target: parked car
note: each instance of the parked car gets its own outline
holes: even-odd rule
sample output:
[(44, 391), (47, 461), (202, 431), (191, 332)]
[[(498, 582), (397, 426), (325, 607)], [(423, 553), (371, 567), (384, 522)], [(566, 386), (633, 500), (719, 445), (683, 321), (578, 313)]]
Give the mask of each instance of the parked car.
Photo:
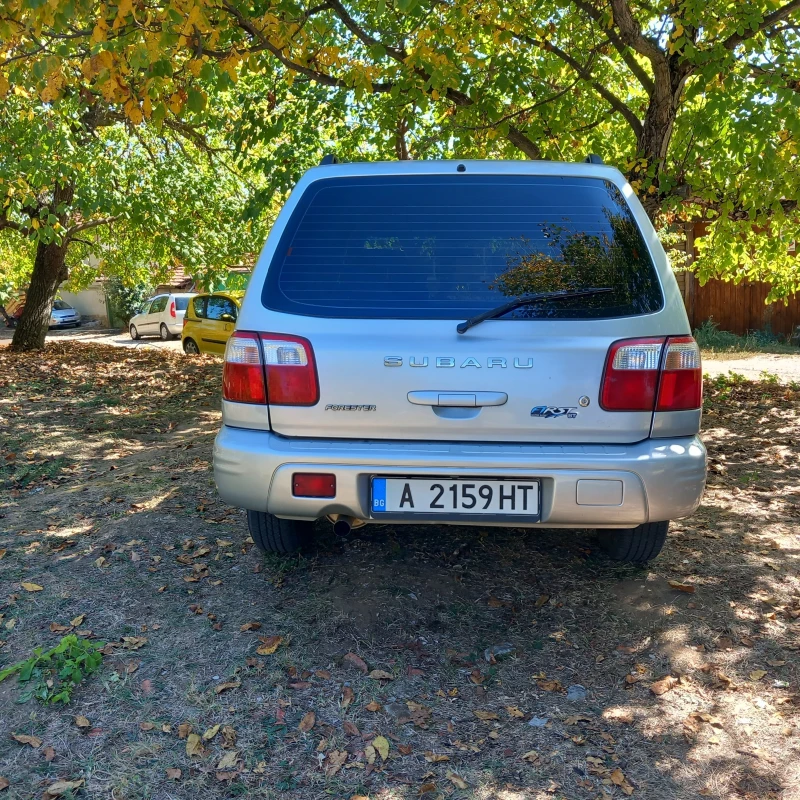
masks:
[(700, 437), (702, 379), (700, 357), (668, 259), (638, 198), (621, 173), (590, 156), (586, 163), (461, 161), (342, 164), (316, 167), (302, 177), (277, 219), (256, 266), (225, 354), (221, 427), (214, 446), (214, 472), (219, 493), (226, 503), (246, 509), (252, 538), (263, 551), (291, 552), (309, 538), (315, 520), (326, 516), (343, 535), (355, 524), (466, 525), (598, 530), (601, 543), (613, 559), (646, 563), (662, 550), (670, 520), (691, 515), (700, 502), (706, 476), (706, 452)]
[(55, 300), (53, 303), (49, 323), (49, 328), (77, 327), (81, 325), (81, 316), (75, 308), (71, 306), (63, 300)]
[(243, 292), (230, 291), (199, 294), (192, 299), (183, 322), (182, 340), (184, 352), (191, 355), (201, 353), (223, 354), (228, 340), (232, 334), (239, 313)]
[(164, 293), (156, 296), (148, 300), (140, 313), (131, 318), (129, 325), (130, 337), (135, 340), (145, 336), (159, 336), (162, 340), (166, 341), (173, 337), (180, 337), (184, 317), (189, 301), (195, 295), (191, 293)]

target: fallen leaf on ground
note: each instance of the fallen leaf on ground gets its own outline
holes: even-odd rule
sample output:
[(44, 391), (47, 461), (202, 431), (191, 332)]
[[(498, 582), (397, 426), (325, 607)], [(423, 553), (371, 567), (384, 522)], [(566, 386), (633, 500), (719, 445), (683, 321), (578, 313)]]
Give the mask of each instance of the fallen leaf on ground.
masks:
[(24, 582), (20, 584), (22, 588), (29, 592), (38, 592), (43, 590), (43, 587), (37, 584), (33, 583)]
[(329, 752), (325, 761), (325, 770), (326, 776), (331, 777), (337, 773), (345, 763), (348, 757), (347, 751), (343, 751), (334, 750)]
[(184, 739), (188, 737), (192, 730), (192, 726), (189, 722), (185, 722), (178, 725), (178, 733), (179, 739)]
[(216, 767), (217, 770), (228, 770), (235, 767), (238, 759), (238, 751), (233, 750), (223, 755)]
[(40, 747), (42, 743), (41, 739), (37, 737), (23, 734), (11, 733), (11, 736), (14, 740), (23, 745), (29, 745), (35, 749)]
[(366, 710), (373, 712), (377, 712), (382, 708), (381, 704), (373, 700), (365, 706)]
[(781, 659), (775, 660), (767, 659), (766, 662), (769, 666), (774, 667), (781, 667), (785, 665), (787, 661)]
[(88, 718), (82, 715), (75, 715), (74, 720), (75, 724), (80, 728), (86, 728), (91, 727), (91, 723)]
[(494, 712), (479, 710), (474, 710), (473, 712), (475, 716), (479, 719), (483, 721), (498, 720), (499, 718), (498, 714)]
[(446, 774), (446, 778), (452, 782), (458, 789), (464, 790), (468, 788), (467, 782), (461, 777), (455, 773), (448, 771)]
[(374, 669), (369, 673), (369, 677), (376, 680), (393, 680), (394, 676), (390, 673), (384, 670)]
[(361, 736), (360, 732), (358, 728), (354, 723), (349, 720), (345, 720), (343, 724), (343, 728), (345, 735), (350, 736)]
[(237, 681), (231, 681), (218, 685), (215, 689), (215, 693), (219, 694), (225, 691), (241, 687), (241, 682)]
[(750, 679), (754, 681), (759, 681), (768, 673), (764, 670), (754, 670), (749, 673)]
[(516, 718), (522, 718), (526, 715), (518, 707), (514, 706), (505, 706), (506, 710), (511, 717)]
[(50, 746), (46, 746), (42, 752), (44, 757), (46, 761), (50, 762), (54, 759), (56, 754), (54, 748)]
[[(7, 778), (0, 776), (0, 791), (1, 791), (7, 788), (10, 784)], [(5, 551), (2, 551), (3, 556), (5, 553)], [(1, 555), (0, 558), (2, 557)]]
[(696, 590), (696, 586), (692, 584), (688, 584), (675, 580), (671, 580), (668, 582), (670, 587), (681, 592), (693, 594)]
[(270, 655), (274, 654), (283, 641), (283, 637), (281, 636), (274, 635), (267, 637), (259, 637), (262, 644), (256, 649), (256, 653), (260, 655)]
[(347, 708), (353, 701), (355, 696), (352, 688), (348, 686), (344, 686), (342, 689), (342, 707)]
[(209, 741), (213, 739), (219, 731), (221, 726), (218, 724), (204, 731), (202, 738), (206, 741)]
[(186, 746), (186, 754), (191, 757), (194, 756), (202, 756), (205, 752), (200, 736), (197, 734), (192, 733), (187, 735)]
[(316, 721), (315, 713), (312, 711), (308, 711), (303, 717), (301, 721), (298, 726), (299, 730), (303, 732), (307, 732), (311, 730), (314, 726)]
[(182, 772), (180, 768), (168, 768), (166, 771), (166, 775), (168, 779), (174, 780), (178, 780), (182, 777)]
[(369, 671), (366, 662), (360, 657), (354, 653), (349, 652), (344, 656), (343, 660), (347, 662), (365, 674)]
[(450, 756), (443, 754), (437, 754), (429, 751), (424, 754), (425, 760), (430, 763), (436, 763), (445, 762), (450, 760)]
[(551, 680), (540, 680), (536, 682), (539, 688), (545, 691), (554, 692), (558, 692), (564, 690), (562, 685), (556, 678)]
[(539, 609), (545, 605), (549, 600), (550, 596), (545, 594), (541, 594), (537, 599), (534, 605), (535, 609)]
[(44, 793), (45, 797), (58, 797), (68, 792), (73, 792), (84, 784), (83, 778), (75, 781), (57, 781), (49, 786)]
[(372, 740), (371, 744), (381, 756), (382, 760), (386, 761), (389, 754), (390, 745), (388, 740), (382, 736), (377, 736)]
[(262, 624), (259, 622), (248, 622), (239, 627), (241, 632), (246, 632), (252, 630), (256, 630), (260, 629)]
[(538, 752), (534, 750), (531, 750), (522, 755), (521, 759), (526, 761), (530, 763), (536, 763), (540, 760), (540, 756)]
[(669, 691), (677, 685), (678, 681), (674, 676), (667, 676), (650, 684), (650, 690), (655, 696), (660, 696)]
[(143, 722), (139, 724), (139, 726), (140, 730), (145, 731), (150, 731), (154, 729), (155, 727), (154, 723), (150, 722)]
[(148, 641), (146, 637), (142, 637), (124, 636), (122, 638), (123, 646), (127, 649), (132, 650), (136, 650), (142, 647)]

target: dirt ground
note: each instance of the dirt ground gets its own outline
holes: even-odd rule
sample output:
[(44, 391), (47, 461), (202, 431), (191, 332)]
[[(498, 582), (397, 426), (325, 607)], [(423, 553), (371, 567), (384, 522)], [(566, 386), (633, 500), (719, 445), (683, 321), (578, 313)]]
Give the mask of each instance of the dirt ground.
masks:
[(674, 524), (665, 552), (645, 570), (611, 563), (599, 553), (589, 532), (443, 527), (370, 526), (350, 541), (337, 540), (324, 522), (311, 549), (295, 557), (265, 558), (250, 543), (243, 514), (216, 499), (211, 470), (211, 447), (218, 424), (219, 360), (58, 341), (41, 354), (23, 356), (0, 352), (0, 670), (75, 632), (82, 640), (106, 642), (101, 669), (78, 685), (69, 704), (19, 703), (27, 685), (12, 677), (0, 683), (0, 774), (9, 784), (0, 797), (150, 798), (319, 798), (531, 800), (606, 798), (792, 800), (800, 797), (800, 391), (793, 386), (720, 377), (707, 380), (704, 436), (711, 455), (708, 491), (697, 514)]

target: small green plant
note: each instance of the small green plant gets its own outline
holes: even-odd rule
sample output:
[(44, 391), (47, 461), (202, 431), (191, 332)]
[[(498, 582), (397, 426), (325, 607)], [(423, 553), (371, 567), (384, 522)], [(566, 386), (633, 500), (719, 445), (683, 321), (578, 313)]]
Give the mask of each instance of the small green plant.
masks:
[(0, 682), (15, 674), (21, 684), (27, 684), (19, 700), (22, 704), (33, 697), (43, 703), (68, 703), (75, 687), (85, 678), (98, 671), (103, 661), (103, 655), (100, 651), (104, 643), (96, 643), (69, 633), (61, 639), (58, 645), (47, 651), (43, 652), (42, 648), (36, 648), (30, 658), (5, 668), (0, 673)]
[(772, 385), (776, 385), (780, 384), (780, 376), (774, 373), (771, 373), (767, 371), (761, 371), (760, 376), (760, 381), (767, 384)]

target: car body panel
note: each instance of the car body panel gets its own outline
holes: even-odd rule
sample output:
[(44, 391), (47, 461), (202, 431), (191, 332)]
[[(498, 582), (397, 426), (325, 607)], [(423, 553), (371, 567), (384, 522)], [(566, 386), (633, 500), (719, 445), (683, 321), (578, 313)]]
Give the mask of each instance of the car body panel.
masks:
[(53, 305), (51, 312), (49, 323), (49, 328), (70, 327), (78, 327), (81, 323), (81, 316), (76, 309), (63, 301), (56, 301)]
[[(221, 291), (223, 292), (203, 293), (193, 298), (187, 310), (181, 335), (183, 340), (192, 339), (197, 345), (201, 352), (219, 355), (224, 354), (226, 345), (235, 328), (236, 319), (238, 318), (242, 293), (234, 291)], [(229, 314), (233, 319), (221, 319), (224, 314)]]
[[(129, 325), (134, 325), (140, 336), (160, 336), (162, 323), (172, 336), (179, 336), (182, 330), (185, 309), (177, 308), (183, 298), (189, 299), (195, 296), (194, 293), (162, 293), (149, 299), (140, 313), (131, 318)], [(173, 303), (175, 304), (174, 311), (174, 317), (171, 312)]]
[[(311, 519), (328, 514), (342, 514), (370, 521), (369, 482), (376, 475), (506, 478), (526, 477), (541, 480), (542, 519), (520, 523), (553, 527), (627, 527), (689, 515), (700, 501), (705, 481), (705, 450), (698, 437), (700, 412), (609, 412), (601, 409), (599, 395), (609, 347), (619, 339), (691, 335), (691, 331), (674, 274), (651, 223), (630, 186), (618, 170), (602, 165), (543, 162), (442, 161), (330, 165), (309, 170), (296, 186), (277, 219), (257, 263), (236, 324), (238, 330), (301, 336), (312, 345), (321, 395), (314, 406), (252, 405), (223, 400), (223, 425), (215, 444), (214, 469), (219, 492), (227, 503), (288, 518)], [(305, 191), (316, 181), (338, 176), (451, 175), (462, 167), (468, 173), (487, 175), (526, 175), (592, 178), (612, 183), (626, 200), (658, 277), (664, 305), (653, 313), (593, 319), (536, 318), (487, 320), (460, 335), (454, 319), (337, 318), (271, 309), (262, 291), (283, 234)], [(337, 475), (337, 497), (327, 500), (292, 497), (292, 472), (316, 470)], [(621, 482), (623, 503), (609, 506), (578, 502), (606, 484), (577, 484), (580, 480)], [(471, 523), (460, 514), (451, 519), (414, 515), (410, 521)], [(479, 524), (518, 524), (502, 517), (479, 520)], [(409, 518), (379, 516), (377, 521), (406, 522)]]

